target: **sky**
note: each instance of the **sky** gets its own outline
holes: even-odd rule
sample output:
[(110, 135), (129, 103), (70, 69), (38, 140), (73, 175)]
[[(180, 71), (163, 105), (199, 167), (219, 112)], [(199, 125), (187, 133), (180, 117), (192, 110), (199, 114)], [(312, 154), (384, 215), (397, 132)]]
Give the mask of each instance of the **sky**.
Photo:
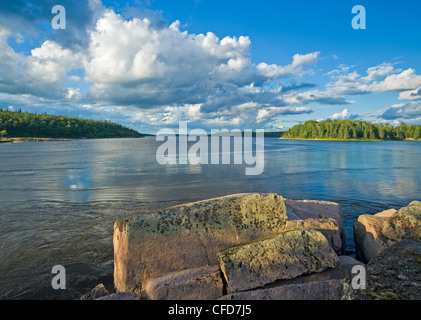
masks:
[[(298, 123), (310, 120), (342, 119), (359, 120), (397, 125), (402, 122), (421, 125), (421, 18), (421, 3), (413, 0), (389, 1), (384, 0), (260, 1), (241, 0), (141, 0), (128, 1), (102, 0), (0, 0), (0, 108), (112, 121), (151, 135), (163, 128), (177, 129), (180, 121), (188, 121), (189, 128), (216, 129), (264, 129), (268, 131), (285, 130)], [(365, 7), (366, 29), (354, 29), (351, 22), (359, 13), (351, 13), (355, 4)], [(52, 22), (59, 12), (51, 13), (55, 4), (65, 7), (65, 29), (54, 29)]]

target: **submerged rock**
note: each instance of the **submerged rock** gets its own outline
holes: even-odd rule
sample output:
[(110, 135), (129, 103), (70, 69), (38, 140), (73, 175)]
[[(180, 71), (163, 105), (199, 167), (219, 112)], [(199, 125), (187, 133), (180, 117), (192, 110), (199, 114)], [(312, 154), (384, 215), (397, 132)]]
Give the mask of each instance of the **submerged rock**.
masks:
[(217, 264), (217, 254), (220, 250), (266, 236), (272, 236), (281, 233), (287, 219), (286, 209), (282, 196), (275, 194), (238, 194), (180, 205), (114, 223), (113, 241), (114, 247), (114, 284), (117, 291), (135, 291), (140, 294), (144, 282), (149, 278), (175, 271)]
[(301, 275), (316, 272), (320, 272), (328, 268), (333, 268), (339, 263), (338, 258), (334, 251), (330, 248), (326, 239), (321, 232), (313, 230), (296, 230), (282, 233), (274, 237), (258, 241), (227, 249), (219, 252), (218, 256), (221, 263), (221, 267), (227, 286), (228, 292), (237, 292), (257, 288), (280, 279), (289, 279), (297, 277)]

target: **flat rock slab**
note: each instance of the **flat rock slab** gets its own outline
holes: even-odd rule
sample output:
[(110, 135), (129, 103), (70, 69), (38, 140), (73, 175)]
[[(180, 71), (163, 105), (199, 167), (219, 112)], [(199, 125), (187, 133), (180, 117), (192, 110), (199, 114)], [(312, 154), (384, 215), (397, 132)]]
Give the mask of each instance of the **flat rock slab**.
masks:
[(269, 288), (283, 286), (293, 284), (298, 284), (314, 282), (332, 280), (336, 279), (341, 280), (348, 278), (349, 279), (356, 275), (352, 273), (353, 267), (357, 265), (364, 266), (366, 265), (350, 256), (338, 256), (339, 264), (333, 268), (329, 268), (321, 272), (313, 273), (300, 276), (292, 279), (280, 280), (274, 282), (265, 286), (264, 288)]
[(144, 292), (142, 294), (146, 299), (153, 300), (211, 300), (219, 298), (223, 295), (224, 287), (219, 266), (208, 266), (169, 273), (165, 275), (149, 279), (146, 282)]
[[(339, 245), (337, 240), (335, 240), (335, 252), (338, 254), (344, 254), (346, 247), (346, 238), (343, 220), (343, 216), (341, 208), (339, 204), (334, 202), (314, 200), (298, 200), (284, 199), (287, 211), (288, 219), (289, 220), (323, 219), (331, 219), (335, 220), (338, 230), (334, 236), (337, 239), (341, 238), (341, 242)], [(341, 248), (337, 248), (340, 244)]]
[(175, 206), (115, 223), (113, 239), (114, 251), (114, 284), (117, 291), (134, 291), (140, 294), (143, 282), (152, 277), (175, 271), (218, 264), (217, 253), (222, 249), (250, 241), (261, 237), (275, 235), (281, 232), (287, 219), (286, 208), (282, 196), (275, 194), (267, 194), (251, 193), (233, 195), (196, 202)]
[(223, 297), (222, 300), (341, 300), (343, 293), (343, 285), (342, 280), (338, 279), (331, 279), (333, 280), (318, 281), (307, 283), (300, 283), (264, 289), (260, 289), (242, 292), (234, 293)]
[(339, 263), (336, 267), (327, 269), (322, 272), (303, 275), (296, 278), (285, 280), (280, 280), (265, 286), (263, 288), (247, 291), (229, 294), (221, 298), (224, 300), (341, 300), (344, 292), (342, 283), (345, 278), (351, 279), (354, 275), (351, 269), (356, 265), (365, 265), (350, 256), (338, 256)]
[(231, 248), (221, 251), (218, 255), (229, 293), (248, 290), (260, 287), (280, 279), (289, 279), (297, 277), (301, 275), (316, 272), (320, 272), (326, 269), (335, 267), (339, 262), (337, 255), (330, 247), (326, 238), (321, 232), (314, 230), (296, 230), (282, 233), (274, 237)]

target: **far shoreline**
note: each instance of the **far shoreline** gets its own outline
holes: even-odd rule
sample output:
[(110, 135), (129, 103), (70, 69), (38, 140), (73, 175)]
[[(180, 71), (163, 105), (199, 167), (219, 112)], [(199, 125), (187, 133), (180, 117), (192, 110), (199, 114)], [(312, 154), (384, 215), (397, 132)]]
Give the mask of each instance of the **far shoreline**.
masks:
[(412, 138), (409, 138), (401, 140), (391, 140), (371, 139), (336, 139), (332, 138), (332, 139), (317, 138), (313, 139), (297, 138), (285, 138), (281, 137), (278, 139), (287, 140), (292, 140), (311, 141), (324, 141), (343, 142), (378, 142), (397, 141), (401, 141), (399, 142), (406, 141), (421, 141), (421, 139), (416, 140)]
[(68, 141), (83, 140), (104, 139), (115, 139), (119, 138), (123, 139), (128, 138), (142, 138), (146, 136), (142, 135), (141, 137), (117, 137), (97, 138), (51, 138), (31, 137), (22, 137), (4, 138), (0, 138), (0, 144), (3, 143), (14, 143), (33, 142), (38, 142), (59, 141)]

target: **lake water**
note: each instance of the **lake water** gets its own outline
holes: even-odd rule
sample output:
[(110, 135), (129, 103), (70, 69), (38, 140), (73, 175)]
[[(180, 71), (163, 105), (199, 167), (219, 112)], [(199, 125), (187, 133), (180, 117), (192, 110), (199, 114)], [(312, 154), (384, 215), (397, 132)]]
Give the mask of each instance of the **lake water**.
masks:
[[(42, 298), (47, 299), (78, 297), (81, 291), (91, 288), (99, 281), (112, 281), (112, 268), (113, 250), (112, 243), (113, 223), (131, 216), (181, 203), (242, 192), (274, 192), (291, 199), (312, 199), (338, 202), (343, 210), (347, 236), (347, 252), (353, 254), (352, 225), (360, 214), (372, 214), (386, 209), (404, 207), (414, 200), (421, 200), (421, 142), (344, 142), (280, 140), (273, 138), (265, 138), (265, 168), (263, 174), (256, 176), (245, 176), (245, 169), (249, 165), (159, 165), (155, 157), (157, 148), (162, 142), (156, 142), (154, 136), (141, 139), (116, 139), (45, 142), (31, 142), (16, 144), (0, 144), (0, 299)], [(68, 295), (51, 289), (52, 267), (57, 264), (64, 265), (69, 276)]]

